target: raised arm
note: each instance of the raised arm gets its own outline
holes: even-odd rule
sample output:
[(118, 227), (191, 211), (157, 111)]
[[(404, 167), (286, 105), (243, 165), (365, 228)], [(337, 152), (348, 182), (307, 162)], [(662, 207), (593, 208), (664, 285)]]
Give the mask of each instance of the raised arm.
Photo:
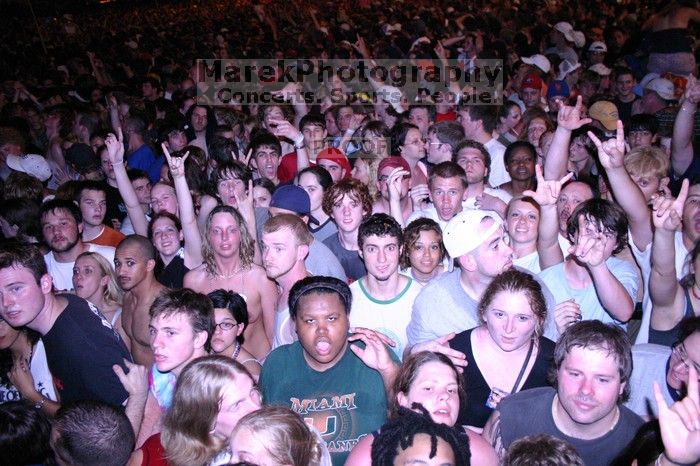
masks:
[(581, 213), (578, 219), (578, 231), (576, 244), (570, 247), (569, 251), (577, 260), (581, 264), (586, 267), (592, 278), (597, 296), (601, 304), (612, 317), (621, 322), (627, 322), (632, 316), (635, 304), (630, 295), (623, 285), (608, 267), (606, 261), (611, 255), (605, 251), (608, 242), (615, 241), (614, 237), (603, 231), (588, 232), (586, 226), (587, 221)]
[(574, 107), (562, 105), (557, 113), (557, 126), (549, 151), (546, 155), (544, 165), (543, 173), (546, 180), (557, 180), (563, 177), (567, 172), (567, 168), (569, 156), (569, 145), (572, 131), (592, 121), (590, 118), (581, 118), (583, 106), (581, 96), (579, 96)]
[(108, 135), (105, 141), (109, 158), (113, 166), (118, 189), (127, 209), (128, 214), (134, 228), (134, 232), (143, 236), (147, 236), (148, 224), (145, 213), (142, 208), (135, 191), (127, 174), (126, 168), (124, 164), (124, 151), (123, 136), (121, 128), (118, 128), (116, 137), (112, 132)]
[(649, 289), (652, 304), (651, 327), (662, 330), (670, 329), (682, 319), (685, 309), (685, 298), (683, 290), (677, 279), (675, 261), (676, 254), (675, 245), (675, 235), (681, 224), (683, 208), (688, 191), (688, 180), (684, 179), (678, 199), (659, 197), (654, 200), (652, 217), (655, 228), (652, 246), (652, 264)]
[(396, 167), (388, 174), (387, 185), (389, 196), (390, 214), (403, 228), (406, 226), (402, 211), (400, 195), (401, 191), (401, 185), (404, 176), (410, 176), (409, 172), (399, 167)]
[(681, 177), (689, 167), (693, 159), (693, 151), (692, 138), (694, 122), (694, 118), (700, 98), (700, 84), (694, 76), (690, 74), (684, 97), (683, 95), (682, 103), (674, 123), (672, 141), (672, 154), (671, 159), (673, 172), (677, 177)]
[(624, 166), (625, 144), (623, 123), (618, 120), (616, 138), (601, 142), (595, 134), (589, 131), (588, 135), (597, 147), (600, 162), (607, 174), (615, 199), (628, 217), (630, 228), (637, 249), (644, 251), (651, 242), (653, 234), (651, 224), (650, 212), (647, 206), (644, 196), (639, 188), (632, 179)]
[(307, 104), (301, 93), (301, 84), (292, 82), (285, 85), (282, 90), (273, 92), (273, 95), (281, 97), (286, 101), (291, 101), (293, 107), (295, 111), (295, 119), (294, 124), (297, 128), (301, 120), (309, 111)]
[(201, 264), (203, 260), (201, 251), (202, 239), (197, 223), (192, 196), (188, 186), (185, 174), (185, 162), (189, 155), (187, 151), (183, 157), (172, 157), (165, 143), (162, 143), (162, 148), (170, 170), (174, 185), (179, 208), (179, 217), (182, 227), (184, 239), (185, 256), (184, 261), (187, 268), (193, 269)]
[(558, 236), (559, 230), (557, 208), (556, 204), (563, 184), (570, 180), (573, 174), (569, 173), (558, 181), (544, 179), (541, 165), (536, 165), (537, 191), (525, 190), (522, 195), (533, 198), (540, 206), (540, 219), (538, 229), (538, 234), (537, 247), (539, 255), (540, 265), (543, 270), (564, 261), (564, 256), (559, 245)]
[(310, 166), (309, 158), (303, 134), (293, 125), (289, 121), (283, 120), (270, 120), (270, 123), (277, 126), (273, 129), (273, 134), (277, 137), (283, 137), (292, 141), (296, 150), (297, 158), (297, 173)]

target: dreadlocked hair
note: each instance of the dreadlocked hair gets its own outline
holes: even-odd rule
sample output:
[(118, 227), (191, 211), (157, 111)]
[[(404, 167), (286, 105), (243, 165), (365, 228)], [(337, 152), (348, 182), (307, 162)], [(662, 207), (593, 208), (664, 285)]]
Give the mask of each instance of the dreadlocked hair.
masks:
[(420, 403), (412, 403), (412, 409), (400, 407), (397, 411), (397, 415), (383, 426), (379, 434), (374, 440), (371, 451), (371, 466), (393, 466), (394, 460), (400, 451), (411, 447), (416, 435), (423, 434), (430, 436), (431, 442), (430, 458), (434, 457), (437, 452), (438, 439), (441, 439), (449, 444), (454, 454), (455, 460), (455, 466), (470, 466), (470, 452), (468, 436), (464, 432), (444, 424), (438, 424), (433, 421), (425, 408)]

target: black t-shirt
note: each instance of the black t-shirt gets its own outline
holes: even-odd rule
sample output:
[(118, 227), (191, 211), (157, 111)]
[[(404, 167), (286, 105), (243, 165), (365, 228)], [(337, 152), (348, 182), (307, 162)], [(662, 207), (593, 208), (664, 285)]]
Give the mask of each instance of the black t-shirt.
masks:
[(105, 216), (104, 223), (113, 228), (114, 226), (111, 220), (116, 219), (122, 223), (127, 214), (126, 207), (120, 194), (118, 189), (110, 185), (105, 181), (103, 185), (105, 189), (106, 193), (107, 210)]
[(68, 304), (47, 334), (42, 337), (46, 349), (47, 359), (62, 404), (78, 400), (91, 400), (102, 401), (115, 406), (121, 406), (128, 395), (112, 368), (115, 363), (123, 366), (123, 359), (133, 360), (120, 336), (96, 308), (85, 300), (71, 294), (58, 295), (68, 300)]

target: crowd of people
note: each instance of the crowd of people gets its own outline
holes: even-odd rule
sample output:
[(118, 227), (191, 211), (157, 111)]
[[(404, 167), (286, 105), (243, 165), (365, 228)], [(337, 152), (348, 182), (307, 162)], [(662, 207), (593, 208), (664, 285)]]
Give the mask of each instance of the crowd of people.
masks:
[[(256, 3), (224, 0), (114, 4), (34, 22), (0, 18), (0, 182), (0, 465), (142, 465), (373, 466), (414, 464), (447, 465), (683, 465), (700, 463), (700, 227), (700, 87), (697, 64), (700, 11), (696, 2), (517, 2), (388, 1)], [(275, 96), (264, 103), (237, 98), (216, 103), (205, 97), (212, 82), (212, 60), (244, 60), (250, 64), (279, 63), (258, 90)], [(388, 76), (350, 80), (336, 67), (324, 82), (289, 81), (285, 64), (302, 62), (388, 66)], [(501, 77), (486, 98), (475, 82), (493, 62)], [(399, 62), (415, 65), (412, 87), (395, 82)], [(449, 66), (464, 79), (435, 83)]]

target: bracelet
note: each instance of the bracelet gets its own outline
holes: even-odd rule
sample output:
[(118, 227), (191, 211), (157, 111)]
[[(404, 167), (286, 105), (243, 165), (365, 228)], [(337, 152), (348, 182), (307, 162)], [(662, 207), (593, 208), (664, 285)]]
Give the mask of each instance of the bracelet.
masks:
[(34, 403), (34, 408), (37, 409), (41, 409), (44, 405), (47, 399), (40, 395), (40, 400)]
[(299, 145), (296, 144), (294, 145), (295, 149), (300, 150), (305, 148), (307, 146), (303, 143)]

